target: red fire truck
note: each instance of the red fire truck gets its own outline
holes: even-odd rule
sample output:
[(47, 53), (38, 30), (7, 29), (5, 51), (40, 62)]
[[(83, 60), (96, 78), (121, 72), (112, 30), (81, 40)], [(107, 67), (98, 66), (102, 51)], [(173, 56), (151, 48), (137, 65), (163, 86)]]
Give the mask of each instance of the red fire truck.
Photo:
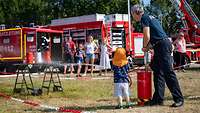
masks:
[(47, 28), (58, 30), (63, 30), (64, 32), (64, 36), (71, 36), (73, 40), (77, 43), (83, 42), (82, 43), (86, 42), (86, 38), (89, 34), (94, 36), (94, 40), (97, 44), (101, 41), (106, 39), (112, 48), (112, 52), (113, 51), (118, 47), (124, 47), (130, 55), (135, 61), (133, 62), (138, 63), (142, 63), (143, 58), (144, 54), (142, 51), (142, 46), (143, 34), (141, 33), (132, 33), (132, 35), (131, 42), (128, 35), (128, 15), (126, 14), (113, 14), (109, 15), (101, 14), (95, 14), (91, 15), (87, 15), (75, 17), (66, 18), (60, 19), (56, 19), (51, 21), (51, 25)]
[[(41, 28), (15, 28), (11, 29), (8, 29), (0, 30), (0, 72), (1, 72), (5, 71), (10, 72), (15, 70), (15, 65), (12, 64), (21, 63), (35, 63), (39, 62), (37, 58), (39, 54), (37, 53), (41, 53), (41, 57), (44, 61), (49, 60), (57, 61), (62, 60), (62, 41), (63, 31), (54, 30)], [(45, 43), (44, 39), (49, 40), (49, 42)]]
[(198, 18), (195, 14), (190, 6), (187, 2), (186, 0), (170, 0), (170, 1), (173, 5), (175, 8), (177, 12), (181, 17), (182, 22), (184, 26), (184, 28), (182, 29), (185, 33), (186, 45), (187, 62), (193, 62), (200, 63), (200, 22)]

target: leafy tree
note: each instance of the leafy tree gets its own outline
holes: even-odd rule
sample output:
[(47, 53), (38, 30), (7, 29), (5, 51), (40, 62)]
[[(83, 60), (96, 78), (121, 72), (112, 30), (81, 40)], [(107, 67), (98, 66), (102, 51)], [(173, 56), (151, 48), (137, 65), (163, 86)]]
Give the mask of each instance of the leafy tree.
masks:
[(6, 24), (11, 25), (11, 27), (14, 27), (16, 25), (26, 25), (33, 22), (37, 24), (43, 24), (44, 18), (42, 14), (43, 10), (44, 10), (45, 6), (44, 2), (41, 0), (7, 0), (1, 0), (0, 3), (0, 7), (2, 15), (3, 15), (1, 23), (5, 23)]
[[(123, 13), (127, 13), (127, 0), (0, 0), (0, 24), (3, 24), (10, 25), (10, 27), (13, 27), (17, 25), (24, 26), (26, 26), (30, 23), (34, 23), (38, 25), (42, 25), (49, 24), (52, 19), (61, 18), (71, 17), (76, 16), (93, 14), (98, 13), (106, 14)], [(131, 4), (139, 3), (139, 0), (131, 0)]]
[(200, 19), (200, 1), (198, 0), (189, 0), (189, 3), (197, 17)]
[[(160, 19), (161, 22), (165, 30), (169, 35), (172, 34), (176, 33), (179, 28), (183, 27), (181, 22), (180, 19), (180, 15), (179, 15), (170, 1), (171, 0), (151, 0), (151, 5), (146, 7), (147, 12), (148, 12), (153, 15), (159, 19)], [(200, 3), (199, 0), (187, 0), (191, 7), (198, 17), (200, 16), (200, 6), (199, 8)]]
[[(1, 6), (0, 8), (0, 23), (5, 23), (5, 17), (4, 19), (5, 15), (4, 17), (4, 12)], [(1, 5), (1, 1), (0, 3)]]

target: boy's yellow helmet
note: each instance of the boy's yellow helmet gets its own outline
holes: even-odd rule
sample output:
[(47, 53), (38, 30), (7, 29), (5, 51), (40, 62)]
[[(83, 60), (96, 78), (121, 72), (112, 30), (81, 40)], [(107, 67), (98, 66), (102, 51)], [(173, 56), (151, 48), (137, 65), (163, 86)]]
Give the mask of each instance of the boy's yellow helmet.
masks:
[(114, 54), (114, 57), (112, 61), (113, 63), (113, 65), (121, 67), (127, 64), (128, 62), (127, 58), (126, 57), (126, 52), (124, 48), (117, 48)]

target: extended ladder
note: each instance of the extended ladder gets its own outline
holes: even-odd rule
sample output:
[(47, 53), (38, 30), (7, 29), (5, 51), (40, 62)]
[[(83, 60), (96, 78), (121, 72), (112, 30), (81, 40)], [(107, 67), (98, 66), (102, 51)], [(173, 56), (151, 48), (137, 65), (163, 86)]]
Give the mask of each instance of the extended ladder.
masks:
[[(193, 11), (189, 4), (184, 0), (170, 0), (170, 1), (181, 16), (186, 16), (184, 15), (185, 14), (190, 16), (189, 17), (190, 20), (188, 21), (192, 21), (192, 23), (196, 24), (199, 29), (200, 27), (200, 21)], [(181, 14), (180, 11), (183, 13), (184, 13), (184, 14)]]

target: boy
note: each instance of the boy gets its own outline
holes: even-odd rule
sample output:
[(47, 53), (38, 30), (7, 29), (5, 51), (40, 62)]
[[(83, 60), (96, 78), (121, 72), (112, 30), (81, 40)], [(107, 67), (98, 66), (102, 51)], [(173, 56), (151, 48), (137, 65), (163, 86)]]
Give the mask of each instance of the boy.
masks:
[(84, 48), (82, 44), (80, 43), (78, 48), (77, 51), (76, 55), (77, 59), (78, 67), (77, 73), (77, 77), (81, 77), (80, 73), (81, 69), (82, 66), (80, 65), (82, 64), (84, 59), (83, 60), (84, 55), (84, 51), (83, 48)]
[(114, 72), (114, 93), (117, 98), (118, 102), (118, 106), (116, 106), (116, 109), (123, 109), (122, 103), (123, 97), (125, 97), (126, 103), (126, 108), (131, 108), (130, 105), (129, 91), (129, 87), (132, 85), (132, 81), (130, 76), (128, 74), (129, 67), (128, 65), (128, 61), (126, 57), (126, 52), (124, 48), (117, 48), (114, 54), (114, 57), (112, 61), (113, 65), (112, 69)]

